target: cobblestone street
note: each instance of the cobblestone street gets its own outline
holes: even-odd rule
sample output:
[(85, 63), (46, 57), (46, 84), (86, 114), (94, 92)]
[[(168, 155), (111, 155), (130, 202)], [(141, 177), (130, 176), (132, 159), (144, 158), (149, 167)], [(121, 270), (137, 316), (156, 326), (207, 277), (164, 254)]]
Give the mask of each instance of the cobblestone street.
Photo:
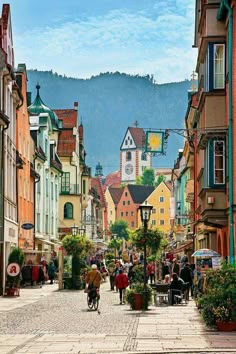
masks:
[(96, 312), (87, 310), (86, 295), (81, 291), (55, 291), (56, 285), (51, 288), (48, 284), (42, 289), (23, 289), (20, 298), (0, 298), (0, 354), (26, 353), (30, 354), (71, 353), (119, 353), (123, 352), (172, 353), (227, 353), (236, 353), (236, 333), (224, 333), (207, 331), (200, 319), (197, 310), (192, 301), (187, 306), (165, 307), (157, 307), (151, 306), (149, 311), (145, 313), (138, 311), (131, 311), (128, 305), (119, 305), (118, 293), (109, 291), (108, 283), (102, 284), (101, 294), (100, 315)]

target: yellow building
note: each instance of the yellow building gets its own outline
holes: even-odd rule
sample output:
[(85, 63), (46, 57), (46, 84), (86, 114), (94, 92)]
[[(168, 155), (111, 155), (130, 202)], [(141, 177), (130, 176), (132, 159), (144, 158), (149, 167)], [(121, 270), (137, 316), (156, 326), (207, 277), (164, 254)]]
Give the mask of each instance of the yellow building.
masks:
[[(146, 200), (147, 200), (147, 202), (153, 206), (152, 212), (149, 223), (149, 227), (156, 228), (160, 229), (162, 231), (166, 234), (169, 234), (170, 230), (170, 203), (171, 191), (167, 184), (165, 182), (161, 182), (149, 196)], [(140, 218), (139, 216), (139, 221), (141, 225), (141, 223)]]
[(122, 188), (118, 187), (113, 187), (111, 186), (106, 189), (105, 195), (107, 206), (108, 225), (108, 227), (116, 221), (117, 217), (117, 205), (121, 197), (123, 191)]

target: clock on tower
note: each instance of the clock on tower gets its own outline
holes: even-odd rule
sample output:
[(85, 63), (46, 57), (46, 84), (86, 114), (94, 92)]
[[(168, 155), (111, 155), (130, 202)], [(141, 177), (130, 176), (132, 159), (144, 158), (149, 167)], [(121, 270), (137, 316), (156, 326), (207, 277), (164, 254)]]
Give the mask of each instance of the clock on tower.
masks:
[(128, 176), (129, 175), (133, 173), (133, 165), (130, 163), (128, 163), (125, 167), (125, 172)]

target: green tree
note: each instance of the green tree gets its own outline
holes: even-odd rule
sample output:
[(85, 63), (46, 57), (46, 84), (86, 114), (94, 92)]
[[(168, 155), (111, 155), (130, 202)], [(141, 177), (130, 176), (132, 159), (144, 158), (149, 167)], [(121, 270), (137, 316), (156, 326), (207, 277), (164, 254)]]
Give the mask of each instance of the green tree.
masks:
[(108, 249), (114, 250), (115, 252), (115, 259), (117, 255), (117, 251), (118, 253), (122, 244), (122, 240), (121, 238), (117, 239), (113, 238), (109, 243), (108, 245)]
[(137, 247), (138, 250), (142, 250), (145, 242), (147, 247), (151, 252), (151, 253), (156, 255), (161, 245), (161, 241), (164, 237), (164, 233), (158, 229), (148, 229), (146, 233), (144, 235), (144, 231), (143, 227), (142, 227), (132, 232), (130, 239), (132, 245)]
[(143, 185), (154, 186), (155, 178), (155, 174), (154, 169), (150, 168), (151, 169), (147, 168), (146, 168), (143, 173), (142, 177), (141, 178), (141, 184)]
[(82, 282), (80, 277), (81, 271), (81, 267), (82, 269), (85, 265), (85, 258), (89, 250), (90, 252), (93, 247), (93, 245), (91, 241), (85, 236), (75, 235), (77, 236), (70, 235), (66, 235), (62, 242), (62, 244), (64, 249), (66, 250), (67, 254), (72, 256), (72, 288), (75, 289), (81, 289), (82, 287)]
[(165, 182), (166, 178), (164, 175), (159, 175), (155, 184), (155, 186), (158, 186), (161, 182)]
[(128, 230), (128, 223), (126, 221), (122, 220), (116, 220), (110, 227), (110, 231), (113, 235), (117, 235), (117, 237), (123, 239), (123, 237), (126, 241), (128, 238), (129, 233)]

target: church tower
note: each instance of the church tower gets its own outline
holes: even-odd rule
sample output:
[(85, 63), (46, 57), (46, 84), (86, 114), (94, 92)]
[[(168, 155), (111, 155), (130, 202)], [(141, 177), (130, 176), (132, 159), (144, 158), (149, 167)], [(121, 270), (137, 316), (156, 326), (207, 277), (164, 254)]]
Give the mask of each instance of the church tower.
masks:
[(128, 127), (122, 143), (120, 149), (120, 163), (121, 179), (121, 183), (134, 184), (138, 176), (142, 176), (145, 168), (152, 168), (152, 159), (151, 154), (144, 151), (145, 139), (145, 134), (144, 129), (137, 127), (137, 123), (135, 127)]

